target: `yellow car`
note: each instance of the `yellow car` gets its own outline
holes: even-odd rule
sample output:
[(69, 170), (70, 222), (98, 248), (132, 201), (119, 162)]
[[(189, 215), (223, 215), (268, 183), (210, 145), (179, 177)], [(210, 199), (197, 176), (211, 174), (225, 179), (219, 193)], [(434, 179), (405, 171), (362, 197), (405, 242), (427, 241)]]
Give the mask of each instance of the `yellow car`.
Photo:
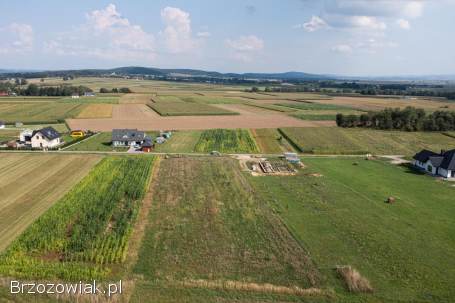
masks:
[(71, 137), (75, 139), (78, 138), (84, 137), (85, 135), (85, 133), (84, 132), (80, 130), (75, 130), (77, 131), (72, 131), (71, 133)]

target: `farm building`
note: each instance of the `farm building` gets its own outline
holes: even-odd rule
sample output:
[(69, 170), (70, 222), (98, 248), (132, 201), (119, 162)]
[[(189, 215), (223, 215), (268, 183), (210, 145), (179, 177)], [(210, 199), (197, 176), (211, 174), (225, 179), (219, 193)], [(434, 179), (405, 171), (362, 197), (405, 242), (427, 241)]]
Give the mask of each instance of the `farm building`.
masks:
[(92, 92), (85, 92), (84, 95), (84, 97), (95, 97), (95, 94)]
[(23, 127), (23, 123), (21, 122), (15, 122), (15, 126), (16, 128)]
[(19, 142), (26, 145), (31, 145), (31, 139), (33, 135), (33, 130), (29, 129), (26, 129), (21, 132), (20, 133), (19, 138)]
[(0, 121), (0, 129), (4, 129), (5, 127), (5, 123), (2, 121)]
[(73, 99), (78, 99), (81, 97), (77, 94), (74, 94), (70, 97)]
[(42, 149), (53, 148), (57, 147), (63, 143), (60, 133), (55, 130), (55, 129), (51, 127), (47, 127), (39, 130), (33, 131), (31, 139), (31, 144), (32, 148), (40, 148)]
[(455, 149), (448, 151), (441, 151), (440, 153), (436, 153), (432, 151), (427, 150), (423, 150), (415, 155), (414, 154), (413, 160), (414, 158), (413, 165), (421, 170), (423, 170), (436, 176), (441, 176), (445, 178), (455, 178)]
[(4, 91), (0, 91), (0, 97), (8, 96), (8, 93)]
[(153, 146), (153, 141), (151, 137), (147, 136), (146, 136), (142, 145), (141, 146), (141, 151), (144, 152), (151, 152), (154, 145)]
[(134, 146), (138, 145), (139, 146), (143, 144), (146, 136), (144, 131), (139, 131), (136, 129), (114, 129), (112, 132), (112, 145), (115, 146)]

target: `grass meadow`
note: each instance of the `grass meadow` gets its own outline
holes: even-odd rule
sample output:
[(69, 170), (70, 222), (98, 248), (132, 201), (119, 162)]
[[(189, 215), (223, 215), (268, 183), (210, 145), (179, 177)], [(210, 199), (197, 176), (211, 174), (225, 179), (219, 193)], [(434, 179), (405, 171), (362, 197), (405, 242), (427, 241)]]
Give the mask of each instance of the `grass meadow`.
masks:
[[(141, 302), (148, 297), (160, 298), (158, 302), (185, 302), (187, 295), (204, 301), (217, 296), (233, 298), (232, 293), (241, 293), (240, 297), (252, 299), (257, 291), (260, 297), (272, 298), (288, 291), (297, 293), (299, 289), (318, 288), (311, 293), (323, 297), (327, 294), (325, 289), (318, 289), (321, 285), (320, 275), (307, 255), (306, 250), (299, 245), (281, 222), (277, 215), (255, 195), (255, 190), (240, 171), (238, 163), (231, 159), (223, 158), (170, 158), (161, 162), (159, 172), (154, 184), (154, 197), (148, 225), (134, 272), (142, 277), (136, 286), (132, 302)], [(305, 297), (309, 294), (302, 294), (295, 297)]]
[[(249, 177), (257, 193), (279, 214), (295, 237), (309, 252), (313, 261), (321, 272), (326, 283), (335, 289), (339, 296), (338, 302), (449, 302), (455, 295), (453, 286), (455, 279), (455, 222), (452, 218), (455, 208), (453, 201), (454, 187), (427, 176), (418, 174), (404, 167), (399, 167), (380, 161), (370, 161), (351, 159), (302, 158), (307, 167), (296, 177)], [(374, 290), (372, 294), (356, 295), (349, 295), (335, 272), (336, 265), (351, 265), (370, 281)], [(384, 202), (392, 195), (397, 201), (392, 205)]]
[(364, 154), (368, 153), (379, 154), (383, 154), (412, 155), (424, 148), (437, 151), (443, 149), (447, 150), (455, 147), (455, 138), (450, 137), (440, 133), (424, 132), (411, 132), (372, 130), (360, 129), (330, 128), (319, 127), (321, 128), (283, 128), (279, 130), (297, 149), (306, 153), (327, 154)]

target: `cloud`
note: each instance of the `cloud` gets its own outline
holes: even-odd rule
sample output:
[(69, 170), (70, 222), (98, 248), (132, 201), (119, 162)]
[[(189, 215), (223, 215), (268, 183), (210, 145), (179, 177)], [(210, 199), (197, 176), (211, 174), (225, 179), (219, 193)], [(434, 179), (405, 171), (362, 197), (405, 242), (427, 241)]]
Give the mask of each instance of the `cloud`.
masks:
[(390, 19), (399, 20), (403, 28), (409, 27), (409, 23), (408, 19), (414, 19), (419, 17), (423, 14), (425, 3), (423, 0), (324, 0), (322, 10), (320, 16), (313, 16), (308, 22), (303, 24), (303, 27), (309, 31), (315, 31), (323, 28), (360, 30), (379, 33), (387, 30), (387, 23)]
[(348, 53), (352, 53), (352, 47), (350, 45), (344, 44), (340, 44), (332, 47), (332, 51), (340, 53), (344, 53), (344, 54)]
[(360, 28), (374, 30), (385, 30), (387, 27), (385, 23), (380, 21), (375, 17), (365, 16), (351, 16), (346, 19), (346, 20), (351, 27), (356, 28)]
[(325, 0), (325, 4), (324, 9), (326, 13), (331, 14), (351, 16), (365, 16), (388, 17), (392, 17), (401, 16), (409, 18), (416, 18), (422, 15), (424, 7), (424, 1), (420, 0)]
[(226, 40), (226, 44), (231, 48), (237, 51), (248, 51), (246, 52), (262, 50), (264, 46), (264, 44), (263, 40), (254, 35), (250, 35), (248, 36), (242, 36), (239, 38), (235, 40), (228, 39)]
[(296, 28), (301, 28), (305, 29), (305, 31), (309, 32), (313, 32), (318, 30), (320, 29), (327, 28), (328, 26), (326, 22), (321, 18), (317, 16), (312, 16), (312, 17), (308, 22), (294, 26)]
[(264, 41), (256, 36), (254, 35), (249, 35), (247, 36), (241, 36), (237, 39), (227, 39), (225, 43), (233, 52), (233, 57), (234, 59), (247, 62), (252, 60), (252, 55), (264, 49)]
[(13, 23), (5, 27), (0, 28), (0, 35), (3, 37), (0, 41), (0, 53), (4, 54), (13, 53), (21, 53), (33, 50), (34, 34), (33, 29), (30, 25), (26, 24)]
[(191, 23), (190, 14), (178, 8), (172, 7), (167, 7), (161, 10), (161, 17), (166, 26), (162, 34), (164, 38), (167, 49), (172, 53), (180, 53), (188, 51), (194, 49), (197, 43), (193, 40), (192, 35)]
[(202, 31), (204, 32), (198, 32), (196, 35), (197, 37), (206, 38), (211, 36), (211, 33), (206, 31)]
[(399, 27), (403, 29), (408, 30), (411, 28), (409, 21), (404, 19), (398, 19), (396, 22)]
[(141, 26), (132, 24), (129, 20), (121, 15), (114, 4), (109, 4), (106, 8), (99, 10), (94, 10), (86, 15), (87, 22), (66, 33), (60, 33), (55, 39), (45, 42), (44, 49), (46, 52), (53, 53), (60, 55), (82, 56), (113, 60), (135, 62), (152, 61), (155, 57), (154, 36), (144, 31)]

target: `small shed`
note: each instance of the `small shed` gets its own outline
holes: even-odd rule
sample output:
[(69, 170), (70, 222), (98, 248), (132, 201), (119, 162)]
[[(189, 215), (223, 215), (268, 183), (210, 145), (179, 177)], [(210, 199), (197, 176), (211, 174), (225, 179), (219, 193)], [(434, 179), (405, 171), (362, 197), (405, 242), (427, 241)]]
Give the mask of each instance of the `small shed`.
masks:
[(78, 99), (81, 97), (77, 94), (74, 94), (70, 97), (73, 99)]
[(5, 127), (5, 122), (1, 121), (0, 122), (0, 129), (4, 129)]
[(15, 122), (15, 127), (18, 128), (23, 127), (23, 123), (21, 122)]
[(170, 131), (163, 131), (165, 132), (160, 132), (160, 136), (166, 138), (164, 139), (168, 139), (172, 136), (172, 132)]
[(159, 138), (158, 136), (155, 140), (157, 144), (162, 144), (166, 142), (166, 138), (165, 138), (161, 136)]

